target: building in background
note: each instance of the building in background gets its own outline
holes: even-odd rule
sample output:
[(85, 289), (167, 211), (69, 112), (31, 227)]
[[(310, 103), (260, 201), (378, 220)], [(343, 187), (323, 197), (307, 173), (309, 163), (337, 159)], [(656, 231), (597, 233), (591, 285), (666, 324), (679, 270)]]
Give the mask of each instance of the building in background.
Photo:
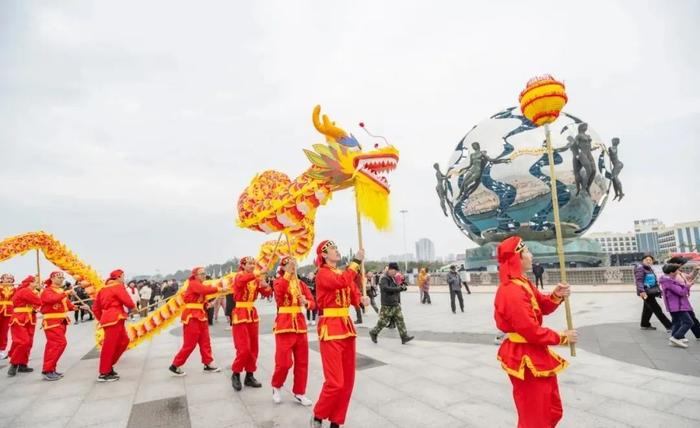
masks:
[(638, 253), (638, 247), (635, 233), (629, 232), (622, 233), (616, 232), (601, 232), (599, 233), (592, 233), (587, 235), (587, 237), (596, 241), (601, 245), (603, 251), (607, 254), (634, 253)]
[(687, 253), (700, 251), (700, 221), (694, 221), (675, 224), (664, 228), (659, 232), (659, 249), (660, 255), (664, 256), (673, 253)]
[(416, 253), (416, 260), (421, 261), (435, 261), (435, 250), (433, 242), (429, 239), (426, 238), (422, 238), (415, 243)]
[(657, 219), (644, 219), (640, 220), (635, 220), (634, 223), (635, 234), (637, 242), (638, 251), (647, 254), (651, 254), (657, 257), (660, 253), (659, 240), (659, 231), (663, 230), (665, 227), (663, 223)]

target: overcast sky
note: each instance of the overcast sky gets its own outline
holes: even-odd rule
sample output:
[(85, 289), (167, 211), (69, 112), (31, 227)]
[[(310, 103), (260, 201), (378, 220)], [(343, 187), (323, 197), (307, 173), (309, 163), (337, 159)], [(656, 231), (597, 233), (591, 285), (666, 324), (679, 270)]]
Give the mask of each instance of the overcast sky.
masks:
[[(401, 152), (400, 168), (391, 175), (394, 231), (381, 234), (365, 226), (368, 258), (403, 253), (401, 209), (406, 209), (407, 248), (414, 252), (414, 241), (425, 236), (435, 241), (437, 255), (460, 252), (472, 245), (441, 212), (434, 190), (433, 161), (445, 165), (458, 140), (475, 124), (503, 108), (514, 104), (529, 77), (546, 72), (566, 81), (569, 98), (568, 111), (587, 120), (603, 139), (621, 137), (620, 155), (625, 165), (622, 177), (626, 198), (620, 203), (609, 203), (592, 231), (631, 231), (635, 218), (657, 217), (668, 223), (700, 219), (698, 164), (700, 157), (700, 61), (700, 3), (693, 1), (510, 2), (302, 1), (217, 2), (131, 1), (107, 2), (0, 1), (0, 237), (36, 230), (48, 230), (104, 275), (116, 266), (131, 274), (169, 272), (193, 265), (221, 262), (234, 256), (254, 255), (266, 236), (235, 227), (237, 197), (257, 172), (274, 168), (295, 177), (309, 165), (301, 150), (321, 141), (309, 118), (317, 102), (339, 124), (371, 145), (356, 124), (363, 120), (373, 132), (386, 136)], [(356, 246), (352, 193), (346, 190), (317, 211), (317, 238), (332, 238), (345, 249)], [(0, 265), (20, 276), (33, 270), (31, 256)]]

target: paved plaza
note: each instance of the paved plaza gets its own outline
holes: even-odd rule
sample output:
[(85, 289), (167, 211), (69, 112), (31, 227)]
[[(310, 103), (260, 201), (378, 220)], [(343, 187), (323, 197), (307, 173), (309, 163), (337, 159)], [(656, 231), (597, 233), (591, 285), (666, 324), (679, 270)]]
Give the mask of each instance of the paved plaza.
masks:
[[(292, 401), (289, 377), (281, 405), (273, 405), (269, 383), (273, 366), (274, 337), (270, 334), (275, 304), (260, 300), (261, 326), (261, 346), (257, 376), (265, 387), (236, 392), (231, 388), (229, 367), (234, 353), (230, 335), (221, 319), (212, 329), (212, 342), (217, 363), (226, 370), (215, 374), (203, 374), (196, 350), (184, 368), (189, 374), (183, 378), (170, 377), (167, 369), (182, 340), (179, 322), (169, 331), (127, 353), (116, 368), (122, 380), (111, 383), (95, 383), (98, 361), (91, 322), (69, 327), (69, 346), (58, 367), (65, 372), (65, 379), (51, 383), (43, 381), (38, 373), (6, 378), (7, 359), (0, 362), (0, 427), (227, 427), (307, 427), (312, 411)], [(435, 291), (432, 305), (419, 305), (416, 292), (403, 294), (403, 306), (409, 332), (417, 336), (413, 342), (402, 346), (395, 330), (384, 330), (375, 346), (366, 332), (378, 319), (371, 309), (359, 331), (357, 378), (346, 427), (514, 427), (516, 422), (510, 383), (495, 358), (497, 348), (493, 343), (495, 328), (492, 319), (493, 288), (483, 288), (465, 296), (466, 313), (451, 314), (448, 294)], [(585, 292), (572, 296), (575, 323), (582, 335), (577, 357), (568, 358), (568, 347), (557, 350), (572, 363), (559, 377), (564, 407), (563, 427), (700, 427), (700, 342), (691, 337), (689, 349), (669, 348), (664, 331), (643, 332), (638, 329), (641, 301), (631, 292)], [(308, 396), (316, 400), (323, 379), (315, 334), (310, 335), (311, 345)], [(44, 334), (38, 329), (30, 363), (39, 372), (44, 343)], [(549, 326), (560, 329), (564, 324), (563, 311), (546, 319)], [(693, 297), (693, 303), (700, 306), (700, 299)]]

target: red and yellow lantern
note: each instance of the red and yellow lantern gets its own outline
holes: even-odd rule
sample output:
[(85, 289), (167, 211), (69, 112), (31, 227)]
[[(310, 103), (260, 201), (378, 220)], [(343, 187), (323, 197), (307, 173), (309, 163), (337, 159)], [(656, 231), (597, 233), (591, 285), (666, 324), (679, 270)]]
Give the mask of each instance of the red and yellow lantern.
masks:
[(521, 110), (525, 117), (538, 126), (554, 122), (558, 117), (561, 111), (566, 104), (568, 100), (563, 83), (556, 80), (550, 75), (542, 75), (529, 80), (526, 87), (521, 93), (519, 99)]

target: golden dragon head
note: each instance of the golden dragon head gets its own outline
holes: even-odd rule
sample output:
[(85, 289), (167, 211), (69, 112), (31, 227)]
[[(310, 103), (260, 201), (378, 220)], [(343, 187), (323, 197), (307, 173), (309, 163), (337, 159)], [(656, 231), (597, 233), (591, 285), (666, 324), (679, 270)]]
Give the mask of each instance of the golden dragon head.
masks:
[(333, 191), (347, 188), (353, 186), (357, 193), (360, 212), (371, 219), (380, 230), (389, 226), (389, 211), (388, 198), (390, 191), (390, 186), (386, 175), (396, 168), (399, 158), (399, 153), (397, 149), (388, 144), (382, 147), (375, 145), (373, 150), (364, 151), (355, 137), (338, 127), (325, 115), (320, 115), (321, 106), (316, 106), (313, 111), (312, 121), (316, 129), (326, 137), (326, 144), (313, 144), (313, 150), (303, 150), (313, 166), (305, 173), (310, 177), (324, 182), (330, 186)]

